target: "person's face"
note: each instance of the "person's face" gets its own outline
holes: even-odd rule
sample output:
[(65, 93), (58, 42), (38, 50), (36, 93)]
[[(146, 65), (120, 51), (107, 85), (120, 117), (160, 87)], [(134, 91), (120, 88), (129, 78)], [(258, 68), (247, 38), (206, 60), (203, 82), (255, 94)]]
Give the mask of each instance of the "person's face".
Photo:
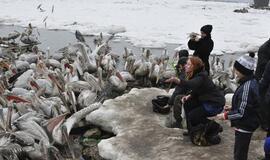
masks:
[(203, 38), (207, 36), (206, 33), (205, 34), (202, 30), (201, 33), (201, 38)]
[(193, 65), (190, 60), (191, 59), (188, 59), (186, 64), (185, 67), (185, 72), (187, 72), (188, 73), (193, 71)]
[(234, 68), (234, 70), (235, 78), (237, 82), (244, 77), (244, 75), (238, 71), (238, 70)]

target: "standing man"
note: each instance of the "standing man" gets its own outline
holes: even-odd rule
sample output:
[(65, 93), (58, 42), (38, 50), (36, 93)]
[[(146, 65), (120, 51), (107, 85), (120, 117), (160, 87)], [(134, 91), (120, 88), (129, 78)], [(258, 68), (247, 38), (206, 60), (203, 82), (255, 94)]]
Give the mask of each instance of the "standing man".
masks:
[(267, 132), (267, 136), (265, 140), (264, 148), (265, 152), (265, 160), (270, 160), (270, 121), (270, 116), (269, 118), (270, 112), (270, 102), (269, 98), (270, 94), (270, 61), (267, 62), (269, 63), (267, 63), (263, 74), (261, 79), (259, 83), (259, 91), (261, 106), (261, 110), (260, 112), (262, 117), (261, 118), (263, 121), (261, 125), (264, 125), (264, 128)]
[(267, 63), (270, 59), (270, 39), (265, 42), (265, 43), (261, 45), (258, 51), (258, 56), (257, 67), (255, 73), (256, 79), (259, 80), (261, 79), (265, 69), (265, 67)]
[(188, 41), (188, 45), (189, 49), (194, 50), (194, 51), (193, 55), (198, 57), (203, 61), (205, 65), (205, 69), (208, 73), (209, 76), (210, 71), (209, 60), (209, 56), (212, 50), (213, 50), (214, 44), (213, 40), (211, 38), (211, 32), (213, 28), (212, 25), (206, 25), (202, 27), (201, 26), (200, 32), (201, 30), (201, 38), (198, 39), (196, 34), (193, 34), (193, 32), (190, 36), (190, 40)]

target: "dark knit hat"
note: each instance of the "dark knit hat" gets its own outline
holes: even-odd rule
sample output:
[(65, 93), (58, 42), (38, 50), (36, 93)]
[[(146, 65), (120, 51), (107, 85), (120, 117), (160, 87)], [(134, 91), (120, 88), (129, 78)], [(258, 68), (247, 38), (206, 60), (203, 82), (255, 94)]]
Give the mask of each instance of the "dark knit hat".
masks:
[(213, 28), (212, 25), (208, 25), (210, 24), (206, 25), (203, 26), (203, 28), (202, 26), (200, 30), (204, 32), (205, 34), (210, 35)]
[(185, 65), (188, 59), (188, 57), (183, 57), (179, 58), (177, 65), (177, 66), (184, 65)]
[(247, 55), (243, 55), (245, 56), (242, 56), (238, 59), (236, 60), (234, 64), (234, 68), (240, 72), (241, 73), (245, 75), (249, 75), (253, 74), (255, 67), (255, 63), (256, 63), (255, 59)]
[(188, 57), (189, 55), (189, 54), (188, 50), (184, 49), (183, 49), (179, 51), (178, 54), (179, 58), (184, 57)]

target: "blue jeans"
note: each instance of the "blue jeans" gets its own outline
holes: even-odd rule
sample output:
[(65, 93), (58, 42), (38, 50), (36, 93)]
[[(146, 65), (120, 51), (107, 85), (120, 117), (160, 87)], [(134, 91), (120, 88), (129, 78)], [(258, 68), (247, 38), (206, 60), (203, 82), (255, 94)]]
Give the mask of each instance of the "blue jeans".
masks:
[(208, 114), (207, 116), (210, 117), (210, 116), (214, 116), (222, 112), (223, 110), (223, 106), (215, 106), (207, 102), (203, 102), (203, 107)]
[(212, 106), (211, 104), (207, 103), (203, 103), (202, 106), (199, 106), (195, 108), (190, 111), (188, 116), (191, 124), (191, 126), (196, 126), (201, 123), (204, 124), (208, 123), (210, 120), (206, 118), (209, 117), (217, 115), (217, 114), (222, 112), (223, 108), (223, 106), (219, 107)]

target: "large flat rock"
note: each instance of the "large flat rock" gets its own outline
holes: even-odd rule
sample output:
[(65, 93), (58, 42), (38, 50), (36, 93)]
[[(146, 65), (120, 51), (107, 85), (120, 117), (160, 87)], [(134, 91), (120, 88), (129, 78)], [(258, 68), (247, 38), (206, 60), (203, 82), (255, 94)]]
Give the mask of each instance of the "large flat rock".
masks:
[[(167, 128), (166, 125), (168, 122), (168, 115), (161, 115), (153, 112), (152, 107), (151, 100), (158, 95), (164, 95), (168, 94), (164, 90), (153, 88), (138, 89), (134, 88), (128, 93), (114, 99), (105, 101), (102, 107), (88, 115), (86, 119), (92, 123), (100, 126), (105, 130), (112, 132), (117, 136), (101, 141), (98, 145), (100, 155), (105, 159), (120, 160), (229, 160), (233, 159), (234, 132), (232, 128), (228, 127), (228, 123), (221, 122), (224, 127), (224, 132), (221, 134), (222, 138), (221, 144), (208, 147), (201, 147), (195, 146), (190, 142), (188, 138), (182, 135), (183, 130), (177, 129)], [(249, 158), (250, 160), (254, 160), (263, 155), (263, 142), (259, 131), (255, 137), (257, 138), (251, 142)]]

